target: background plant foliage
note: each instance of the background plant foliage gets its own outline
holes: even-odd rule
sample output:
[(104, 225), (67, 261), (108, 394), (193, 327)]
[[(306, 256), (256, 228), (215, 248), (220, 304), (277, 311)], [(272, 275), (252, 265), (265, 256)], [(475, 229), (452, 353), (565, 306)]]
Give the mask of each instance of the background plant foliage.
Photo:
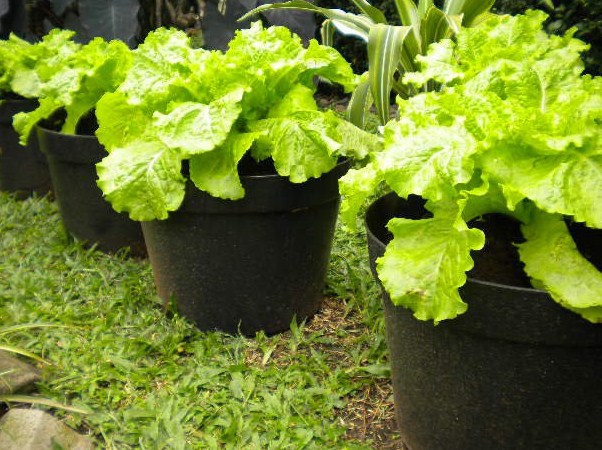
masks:
[[(586, 65), (586, 70), (593, 74), (602, 74), (602, 2), (595, 0), (553, 0), (555, 7), (552, 11), (545, 6), (543, 0), (497, 0), (493, 7), (494, 12), (517, 14), (529, 9), (544, 9), (550, 16), (546, 23), (547, 31), (559, 34), (563, 33), (572, 26), (579, 28), (575, 36), (591, 44), (590, 50), (583, 55)], [(365, 44), (356, 38), (336, 34), (335, 39), (335, 46), (353, 66), (356, 72), (360, 73), (368, 69)], [(372, 0), (371, 4), (383, 12), (386, 17), (392, 22), (399, 23), (394, 0)], [(316, 0), (316, 5), (327, 8), (338, 8), (355, 13), (359, 12), (349, 0)], [(435, 4), (440, 7), (444, 1), (436, 0)]]

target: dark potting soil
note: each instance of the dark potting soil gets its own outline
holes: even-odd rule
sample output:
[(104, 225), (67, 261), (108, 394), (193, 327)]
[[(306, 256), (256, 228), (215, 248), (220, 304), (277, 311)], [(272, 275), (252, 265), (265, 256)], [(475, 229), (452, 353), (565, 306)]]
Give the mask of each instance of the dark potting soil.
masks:
[[(80, 119), (76, 127), (76, 135), (93, 136), (98, 127), (98, 125), (94, 110), (91, 110)], [(40, 126), (46, 129), (59, 132), (63, 125), (66, 117), (66, 110), (61, 109), (46, 119), (40, 122)]]
[[(254, 160), (250, 154), (245, 154), (238, 164), (238, 173), (243, 176), (252, 176), (273, 175), (277, 174), (275, 167), (271, 158), (258, 162)], [(181, 172), (183, 176), (188, 177), (190, 173), (188, 160), (182, 160), (182, 168)]]
[(518, 250), (515, 244), (524, 242), (520, 229), (520, 223), (510, 217), (499, 214), (490, 214), (484, 216), (480, 219), (472, 221), (468, 226), (480, 229), (485, 233), (485, 245), (482, 250), (471, 253), (474, 263), (474, 268), (468, 272), (468, 277), (481, 280), (522, 287), (531, 287), (530, 281), (523, 269), (524, 265), (519, 258)]
[[(520, 223), (507, 216), (496, 214), (489, 214), (479, 220), (471, 221), (470, 226), (483, 230), (486, 236), (485, 246), (481, 251), (471, 253), (476, 266), (467, 275), (472, 278), (523, 287), (531, 287), (529, 279), (523, 270), (524, 265), (520, 260), (518, 250), (515, 244), (524, 242), (520, 229)], [(567, 225), (580, 253), (599, 270), (602, 271), (602, 230), (597, 230), (586, 227), (583, 223), (578, 223), (567, 220)]]
[(255, 161), (249, 153), (246, 153), (243, 157), (238, 164), (238, 170), (239, 174), (246, 176), (250, 176), (273, 175), (277, 173), (272, 159), (270, 158), (264, 160), (259, 162)]
[(602, 272), (602, 229), (592, 229), (587, 227), (582, 223), (573, 222), (567, 220), (567, 224), (570, 232), (580, 253), (600, 271)]
[(76, 134), (81, 135), (94, 135), (96, 130), (98, 129), (98, 123), (95, 115), (95, 111), (93, 110), (82, 117), (78, 123), (76, 129)]
[(11, 92), (3, 92), (1, 93), (0, 94), (0, 100), (26, 100), (26, 98), (18, 94)]

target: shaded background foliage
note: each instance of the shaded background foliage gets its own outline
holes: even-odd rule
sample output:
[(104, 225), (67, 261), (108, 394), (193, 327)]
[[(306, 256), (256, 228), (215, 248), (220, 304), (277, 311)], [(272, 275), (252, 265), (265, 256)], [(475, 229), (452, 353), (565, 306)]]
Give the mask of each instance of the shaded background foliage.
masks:
[[(573, 26), (577, 27), (577, 37), (591, 44), (591, 48), (584, 56), (587, 72), (601, 76), (602, 72), (602, 0), (552, 0), (555, 6), (553, 10), (546, 8), (541, 0), (497, 0), (493, 8), (493, 12), (515, 14), (522, 13), (528, 9), (544, 9), (550, 16), (547, 22), (547, 30), (552, 33), (563, 33)], [(356, 38), (343, 37), (338, 34), (335, 37), (335, 45), (359, 73), (367, 69), (366, 46)], [(372, 0), (371, 4), (383, 11), (390, 23), (400, 24), (393, 0)], [(330, 8), (337, 8), (356, 13), (359, 11), (348, 0), (316, 0), (317, 5)], [(435, 0), (436, 6), (442, 6), (443, 1)]]
[[(96, 35), (108, 39), (120, 39), (134, 48), (150, 31), (161, 26), (173, 27), (184, 30), (193, 37), (196, 46), (225, 49), (227, 44), (232, 37), (235, 29), (247, 27), (250, 22), (238, 23), (237, 19), (247, 12), (260, 4), (264, 0), (0, 0), (0, 38), (6, 38), (11, 31), (32, 41), (38, 39), (53, 28), (67, 28), (76, 31), (76, 40), (86, 42)], [(276, 24), (288, 26), (306, 40), (315, 36), (316, 24), (315, 18), (310, 14), (299, 12), (272, 12), (266, 19), (267, 24)]]

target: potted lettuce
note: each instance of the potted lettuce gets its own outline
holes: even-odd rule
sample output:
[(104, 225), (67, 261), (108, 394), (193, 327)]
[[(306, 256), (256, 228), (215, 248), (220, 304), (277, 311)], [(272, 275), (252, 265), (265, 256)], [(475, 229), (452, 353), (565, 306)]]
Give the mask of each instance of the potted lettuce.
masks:
[(0, 40), (0, 147), (2, 151), (0, 155), (0, 190), (14, 192), (19, 196), (24, 197), (34, 192), (43, 195), (51, 189), (50, 176), (44, 156), (39, 152), (37, 141), (33, 140), (25, 150), (19, 147), (17, 135), (12, 127), (13, 116), (19, 112), (33, 110), (37, 105), (37, 99), (40, 95), (40, 89), (44, 76), (55, 68), (62, 58), (72, 52), (78, 46), (70, 40), (73, 33), (66, 31), (53, 31), (40, 42), (32, 44), (23, 40), (12, 34), (5, 40)]
[(357, 80), (348, 63), (333, 49), (311, 41), (306, 49), (299, 38), (284, 27), (264, 28), (258, 23), (237, 33), (226, 52), (192, 49), (187, 35), (174, 29), (158, 29), (133, 54), (133, 65), (119, 89), (102, 97), (97, 106), (98, 136), (110, 154), (97, 166), (99, 187), (117, 211), (125, 211), (142, 225), (159, 295), (167, 302), (173, 297), (180, 312), (204, 330), (215, 329), (252, 335), (259, 330), (273, 333), (287, 329), (295, 316), (299, 321), (314, 314), (322, 302), (322, 290), (339, 203), (338, 179), (348, 168), (347, 156), (364, 157), (367, 151), (379, 145), (378, 140), (328, 111), (318, 111), (314, 97), (316, 77), (353, 89)]
[(602, 207), (602, 79), (583, 75), (580, 53), (589, 46), (572, 37), (574, 30), (561, 37), (548, 35), (541, 29), (546, 14), (532, 11), (523, 16), (499, 16), (457, 34), (457, 43), (447, 40), (432, 45), (427, 55), (419, 58), (420, 71), (406, 74), (403, 81), (419, 88), (431, 82), (440, 83), (441, 89), (398, 100), (401, 116), (384, 127), (384, 150), (373, 153), (365, 168), (350, 171), (341, 181), (342, 213), (351, 225), (365, 199), (386, 185), (394, 192), (372, 203), (366, 217), (373, 266), (385, 291), (385, 311), (398, 421), (408, 447), (468, 449), (495, 448), (543, 449), (556, 448), (596, 448), (602, 439), (599, 377), (602, 367)]
[[(21, 144), (26, 145), (35, 131), (42, 151), (47, 156), (55, 193), (63, 223), (70, 234), (105, 251), (114, 251), (129, 245), (135, 254), (144, 254), (143, 236), (139, 225), (124, 215), (117, 214), (103, 198), (102, 193), (96, 185), (95, 163), (99, 162), (107, 153), (93, 134), (97, 127), (94, 112), (97, 102), (105, 93), (114, 91), (123, 80), (131, 64), (131, 51), (123, 42), (115, 40), (108, 42), (101, 38), (96, 38), (85, 45), (79, 45), (50, 69), (39, 67), (33, 73), (40, 78), (39, 93), (39, 106), (32, 111), (18, 113), (14, 119), (14, 127), (19, 132)], [(69, 44), (71, 33), (59, 34), (64, 44)]]

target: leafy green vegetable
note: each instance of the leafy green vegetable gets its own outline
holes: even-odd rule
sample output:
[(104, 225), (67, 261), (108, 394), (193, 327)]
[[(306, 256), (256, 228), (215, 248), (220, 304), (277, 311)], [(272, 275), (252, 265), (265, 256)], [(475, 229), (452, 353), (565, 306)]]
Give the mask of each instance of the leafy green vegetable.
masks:
[[(157, 141), (139, 142), (128, 147), (114, 148), (104, 160), (103, 164), (97, 166), (97, 171), (105, 197), (110, 199), (114, 208), (119, 211), (129, 206), (132, 217), (138, 217), (142, 220), (163, 219), (167, 217), (167, 211), (177, 209), (184, 197), (185, 180), (181, 173), (181, 167), (182, 155), (176, 150), (169, 148)], [(129, 202), (132, 197), (138, 199), (137, 204)]]
[[(41, 81), (39, 92), (40, 99), (40, 107), (32, 112), (16, 114), (13, 127), (19, 132), (21, 143), (26, 144), (32, 130), (39, 121), (48, 118), (61, 109), (65, 110), (67, 116), (60, 131), (67, 134), (75, 134), (77, 125), (82, 117), (95, 108), (97, 101), (107, 92), (112, 92), (123, 80), (131, 64), (130, 49), (121, 41), (106, 42), (101, 38), (96, 38), (89, 43), (56, 57), (54, 61), (36, 67), (35, 72)], [(64, 34), (63, 41), (70, 37), (70, 34)], [(55, 38), (56, 44), (60, 43), (61, 39)]]
[(4, 92), (12, 92), (27, 98), (35, 98), (41, 96), (41, 85), (48, 80), (53, 72), (59, 67), (63, 59), (69, 56), (79, 48), (79, 44), (74, 43), (72, 39), (74, 32), (67, 30), (55, 30), (50, 31), (41, 42), (31, 44), (11, 34), (7, 40), (0, 40), (0, 94)]
[(295, 9), (317, 13), (326, 17), (322, 27), (323, 44), (332, 45), (335, 30), (342, 34), (356, 37), (366, 42), (369, 66), (365, 79), (355, 90), (348, 109), (348, 119), (362, 128), (366, 125), (366, 115), (373, 103), (376, 108), (381, 124), (384, 125), (390, 118), (390, 95), (392, 91), (405, 97), (418, 93), (411, 83), (403, 81), (403, 75), (416, 70), (416, 57), (425, 54), (430, 43), (454, 36), (461, 25), (470, 27), (487, 18), (495, 0), (445, 0), (442, 10), (435, 6), (433, 0), (396, 0), (394, 4), (401, 21), (401, 26), (390, 25), (383, 13), (365, 0), (352, 0), (353, 5), (360, 10), (360, 14), (353, 14), (337, 9), (326, 9), (304, 0), (291, 0), (285, 2), (261, 5), (243, 16), (240, 20), (264, 11), (274, 9)]
[(196, 187), (216, 197), (234, 200), (245, 195), (236, 166), (247, 152), (257, 161), (271, 157), (278, 173), (296, 183), (320, 176), (333, 168), (341, 156), (364, 157), (370, 148), (379, 148), (379, 139), (354, 127), (330, 112), (319, 112), (313, 96), (315, 90), (314, 77), (319, 76), (340, 84), (348, 91), (355, 86), (357, 79), (350, 67), (335, 50), (312, 41), (306, 50), (299, 38), (284, 27), (264, 28), (256, 22), (250, 29), (239, 31), (225, 53), (192, 48), (186, 35), (180, 31), (160, 29), (150, 34), (142, 45), (133, 51), (132, 69), (115, 92), (106, 94), (97, 104), (98, 138), (110, 155), (98, 165), (99, 185), (116, 210), (129, 212), (134, 220), (162, 219), (179, 207), (184, 195), (185, 181), (180, 170), (183, 162), (188, 161), (189, 177)]
[(456, 290), (465, 282), (464, 272), (472, 267), (470, 252), (483, 246), (480, 231), (468, 229), (467, 222), (480, 215), (495, 212), (510, 215), (521, 221), (526, 242), (520, 246), (520, 254), (535, 285), (545, 287), (556, 301), (593, 322), (602, 322), (602, 274), (579, 254), (562, 220), (565, 215), (592, 228), (602, 228), (602, 210), (599, 204), (602, 192), (602, 79), (580, 75), (584, 67), (578, 55), (588, 47), (572, 37), (572, 31), (561, 37), (548, 35), (541, 30), (546, 14), (532, 11), (523, 16), (492, 18), (475, 27), (459, 30), (456, 43), (448, 40), (433, 44), (426, 56), (417, 58), (421, 71), (404, 75), (404, 81), (419, 88), (434, 81), (442, 84), (442, 89), (399, 100), (400, 119), (388, 123), (384, 130), (384, 149), (371, 154), (371, 162), (365, 168), (350, 172), (342, 179), (343, 217), (351, 226), (362, 203), (384, 182), (402, 197), (417, 193), (427, 200), (427, 207), (434, 215), (432, 219), (414, 220), (393, 219), (388, 226), (395, 237), (378, 265), (380, 277), (395, 303), (412, 308), (418, 318), (437, 321), (453, 318), (464, 310)]
[[(393, 303), (412, 309), (416, 318), (423, 320), (432, 319), (436, 323), (444, 319), (451, 319), (466, 311), (467, 307), (460, 297), (458, 290), (466, 281), (465, 272), (474, 267), (469, 251), (481, 249), (484, 244), (484, 236), (480, 230), (470, 229), (459, 220), (460, 229), (456, 228), (453, 221), (448, 217), (414, 220), (396, 218), (391, 220), (388, 225), (389, 230), (394, 234), (395, 238), (388, 246), (384, 256), (378, 261), (378, 271), (381, 281), (386, 285)], [(404, 270), (400, 270), (399, 261), (412, 262), (404, 266)]]
[(535, 285), (549, 291), (563, 306), (580, 314), (585, 318), (593, 322), (599, 322), (602, 314), (602, 306), (600, 300), (600, 292), (602, 292), (602, 274), (588, 261), (581, 256), (561, 215), (552, 215), (539, 211), (535, 211), (532, 220), (526, 224), (522, 228), (527, 241), (519, 246), (520, 258), (525, 264), (525, 269), (531, 276)]

